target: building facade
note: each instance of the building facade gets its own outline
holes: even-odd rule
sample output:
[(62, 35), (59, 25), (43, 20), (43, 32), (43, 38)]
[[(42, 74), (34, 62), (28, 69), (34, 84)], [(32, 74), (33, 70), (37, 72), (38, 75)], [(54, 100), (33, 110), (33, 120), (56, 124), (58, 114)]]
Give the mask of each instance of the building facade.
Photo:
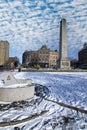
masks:
[(24, 66), (30, 66), (37, 65), (37, 64), (41, 66), (39, 67), (45, 68), (49, 68), (47, 67), (52, 68), (50, 67), (55, 68), (56, 67), (58, 58), (59, 58), (58, 53), (59, 52), (54, 51), (50, 51), (52, 50), (48, 49), (46, 45), (43, 45), (39, 50), (35, 51), (25, 51), (23, 54), (22, 58), (22, 62)]
[(0, 66), (2, 66), (8, 61), (9, 57), (9, 45), (8, 41), (0, 41)]
[(78, 55), (79, 63), (79, 67), (82, 68), (87, 68), (87, 43), (85, 43), (82, 49), (82, 50), (79, 51)]

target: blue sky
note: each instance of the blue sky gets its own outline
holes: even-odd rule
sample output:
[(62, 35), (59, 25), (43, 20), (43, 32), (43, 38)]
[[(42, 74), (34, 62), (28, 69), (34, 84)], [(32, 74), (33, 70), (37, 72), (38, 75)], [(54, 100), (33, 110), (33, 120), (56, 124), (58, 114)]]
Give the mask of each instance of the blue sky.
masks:
[(22, 57), (22, 53), (26, 50), (36, 50), (40, 48), (43, 44), (46, 44), (50, 49), (54, 50), (59, 48), (59, 44), (60, 20), (64, 17), (67, 21), (67, 35), (68, 53), (68, 57), (73, 58), (77, 58), (78, 56), (78, 52), (83, 46), (84, 42), (87, 42), (87, 1), (85, 0), (0, 0), (0, 40), (7, 40), (10, 44), (10, 56), (18, 56), (21, 61)]

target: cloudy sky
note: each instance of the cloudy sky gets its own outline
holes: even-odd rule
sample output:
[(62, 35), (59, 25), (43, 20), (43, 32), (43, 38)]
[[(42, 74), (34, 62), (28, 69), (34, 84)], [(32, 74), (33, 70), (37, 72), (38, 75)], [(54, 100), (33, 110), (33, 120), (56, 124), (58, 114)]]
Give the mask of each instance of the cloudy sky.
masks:
[(10, 44), (10, 56), (18, 56), (21, 61), (22, 53), (26, 50), (36, 50), (40, 48), (43, 44), (46, 44), (50, 49), (54, 50), (59, 48), (59, 37), (60, 27), (59, 29), (61, 19), (64, 18), (67, 20), (67, 35), (68, 53), (68, 57), (73, 58), (77, 58), (78, 56), (78, 52), (82, 47), (85, 41), (86, 43), (87, 41), (87, 0), (0, 0), (0, 40), (7, 40)]

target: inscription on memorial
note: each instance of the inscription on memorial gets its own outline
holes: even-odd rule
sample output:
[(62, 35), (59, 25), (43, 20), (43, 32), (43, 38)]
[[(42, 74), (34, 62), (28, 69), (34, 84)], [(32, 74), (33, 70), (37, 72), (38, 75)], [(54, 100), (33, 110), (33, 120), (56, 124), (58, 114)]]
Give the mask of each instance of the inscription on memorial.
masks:
[(67, 62), (62, 62), (62, 66), (69, 66), (69, 63)]

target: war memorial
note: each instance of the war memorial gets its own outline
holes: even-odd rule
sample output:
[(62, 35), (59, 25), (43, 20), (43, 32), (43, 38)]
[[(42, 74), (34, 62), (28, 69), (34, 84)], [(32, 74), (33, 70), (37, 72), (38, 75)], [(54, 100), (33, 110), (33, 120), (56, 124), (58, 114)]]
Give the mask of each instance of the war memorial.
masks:
[(59, 68), (62, 69), (70, 69), (70, 62), (67, 56), (67, 39), (66, 26), (66, 20), (64, 19), (62, 19), (60, 23), (60, 36), (59, 49)]

